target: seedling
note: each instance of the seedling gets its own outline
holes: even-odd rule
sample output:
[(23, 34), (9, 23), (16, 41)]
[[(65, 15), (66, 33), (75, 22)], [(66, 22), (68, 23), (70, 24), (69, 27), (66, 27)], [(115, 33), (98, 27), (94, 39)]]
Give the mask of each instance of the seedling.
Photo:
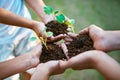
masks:
[(75, 33), (74, 28), (74, 26), (73, 26), (75, 22), (75, 20), (73, 19), (67, 19), (67, 18), (64, 14), (57, 10), (53, 10), (53, 8), (49, 6), (45, 6), (44, 8), (44, 12), (49, 15), (52, 14), (54, 14), (55, 20), (59, 22), (60, 23), (64, 23), (68, 25), (69, 27), (68, 31), (73, 32)]
[[(44, 28), (43, 33), (45, 33), (47, 38), (43, 38), (43, 34), (42, 37), (40, 37), (38, 38), (37, 35), (35, 34), (35, 36), (30, 38), (30, 41), (34, 42), (33, 41), (36, 41), (37, 39), (42, 42), (47, 49), (48, 49), (47, 45), (46, 45), (46, 42), (48, 37), (50, 37), (53, 36), (53, 32), (49, 31), (49, 32), (46, 32), (47, 27)], [(35, 37), (36, 36), (36, 37)]]

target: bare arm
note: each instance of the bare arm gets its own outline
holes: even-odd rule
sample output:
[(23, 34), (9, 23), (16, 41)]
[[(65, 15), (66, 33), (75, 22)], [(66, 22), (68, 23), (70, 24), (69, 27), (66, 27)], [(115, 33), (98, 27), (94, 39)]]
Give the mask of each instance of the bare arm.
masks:
[(93, 61), (94, 59), (95, 65), (94, 66), (96, 70), (98, 70), (106, 79), (107, 80), (120, 80), (120, 67), (119, 63), (118, 63), (113, 59), (111, 57), (104, 53), (102, 53), (98, 54), (98, 57), (96, 57), (94, 55)]
[(105, 78), (105, 79), (110, 80), (120, 80), (120, 75), (119, 77), (120, 73), (120, 65), (113, 59), (105, 53), (104, 52), (93, 50), (95, 51), (88, 51), (80, 54), (76, 56), (65, 62), (61, 62), (61, 64), (60, 64), (62, 68), (72, 68), (76, 70), (91, 69), (95, 69), (99, 71)]
[(32, 25), (36, 24), (36, 22), (25, 18), (23, 18), (14, 14), (13, 13), (2, 8), (0, 8), (0, 23), (6, 24), (20, 26), (24, 26), (22, 27), (33, 29), (32, 27), (35, 27)]
[(92, 25), (88, 27), (79, 32), (79, 34), (83, 34), (88, 33), (92, 39), (94, 43), (94, 47), (98, 50), (106, 51), (119, 50), (120, 50), (120, 30), (112, 31), (107, 31), (103, 30), (95, 25)]
[(40, 38), (41, 35), (45, 35), (46, 34), (41, 32), (43, 32), (44, 24), (43, 23), (32, 20), (27, 19), (14, 14), (13, 13), (2, 8), (0, 8), (0, 23), (11, 25), (13, 25), (22, 27), (31, 29), (35, 31)]
[(44, 2), (42, 1), (44, 0), (26, 0), (27, 4), (34, 10), (44, 23), (46, 23), (52, 20), (53, 20), (53, 16), (51, 15), (47, 15), (45, 14), (43, 9), (44, 7), (45, 6), (46, 6)]
[(37, 46), (29, 52), (27, 53), (12, 59), (4, 62), (0, 62), (0, 80), (1, 80), (14, 74), (22, 72), (33, 67), (34, 67), (39, 64), (39, 59), (41, 51), (41, 45), (39, 45)]

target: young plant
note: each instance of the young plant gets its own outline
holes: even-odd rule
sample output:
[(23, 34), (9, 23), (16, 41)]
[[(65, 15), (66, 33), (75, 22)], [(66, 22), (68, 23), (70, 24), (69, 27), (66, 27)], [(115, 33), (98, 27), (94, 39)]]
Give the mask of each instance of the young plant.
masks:
[(31, 37), (30, 41), (33, 41), (31, 42), (38, 40), (43, 43), (46, 48), (48, 49), (47, 45), (46, 44), (47, 38), (53, 36), (53, 32), (48, 31), (50, 32), (46, 32), (47, 27), (45, 27), (43, 31), (43, 33), (47, 34), (46, 35), (46, 38), (43, 38), (43, 34), (41, 38), (40, 36), (39, 39), (35, 33), (35, 36), (33, 37)]
[(54, 14), (55, 20), (59, 22), (60, 23), (64, 23), (69, 26), (68, 31), (73, 32), (75, 33), (74, 28), (74, 26), (73, 26), (75, 22), (75, 20), (73, 19), (68, 19), (64, 14), (57, 10), (54, 11), (52, 7), (48, 6), (45, 6), (44, 8), (44, 12), (49, 15), (52, 14)]

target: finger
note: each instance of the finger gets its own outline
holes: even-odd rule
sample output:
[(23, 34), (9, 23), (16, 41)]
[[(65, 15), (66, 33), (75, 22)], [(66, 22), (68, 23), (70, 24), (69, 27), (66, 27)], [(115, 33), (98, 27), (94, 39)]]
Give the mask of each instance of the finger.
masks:
[(101, 31), (102, 31), (104, 30), (95, 25), (90, 25), (89, 28), (89, 32), (92, 33), (99, 35)]
[(101, 30), (99, 31), (104, 30), (99, 27), (95, 25), (90, 25), (89, 28), (91, 30)]
[(77, 34), (70, 32), (66, 33), (71, 37), (73, 37), (73, 38), (77, 36)]
[(72, 38), (71, 38), (68, 36), (63, 39), (67, 42), (71, 42), (72, 40)]
[(55, 42), (60, 40), (66, 37), (66, 34), (60, 34), (60, 35), (53, 37), (55, 36), (50, 37), (47, 41), (48, 42)]
[(66, 45), (71, 43), (69, 42), (65, 42)]
[(89, 33), (88, 27), (82, 30), (78, 33), (79, 35)]
[(67, 59), (69, 59), (67, 46), (63, 43), (62, 42), (61, 47)]

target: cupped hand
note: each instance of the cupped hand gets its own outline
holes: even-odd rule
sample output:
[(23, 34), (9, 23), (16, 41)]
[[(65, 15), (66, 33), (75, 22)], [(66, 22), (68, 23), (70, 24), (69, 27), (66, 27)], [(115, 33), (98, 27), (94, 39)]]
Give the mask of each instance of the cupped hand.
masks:
[[(36, 80), (34, 79), (39, 80), (44, 80), (42, 79), (47, 80), (48, 80), (51, 75), (59, 74), (64, 72), (65, 70), (66, 69), (61, 69), (59, 65), (59, 61), (52, 60), (54, 61), (49, 61), (45, 63), (41, 63), (38, 65), (31, 78), (31, 80)], [(40, 76), (41, 75), (43, 76)]]
[(36, 46), (31, 50), (25, 54), (26, 58), (28, 58), (30, 60), (31, 68), (36, 67), (40, 62), (39, 58), (42, 52), (42, 46), (43, 45), (39, 44)]
[[(101, 52), (102, 54), (103, 52), (102, 51), (92, 50), (91, 51), (87, 51), (80, 54), (71, 58), (67, 61), (60, 61), (60, 64), (61, 68), (65, 69), (70, 68), (74, 69), (75, 70), (89, 69), (93, 69), (96, 63), (95, 58), (99, 56)], [(101, 57), (101, 59), (102, 59), (102, 58)]]
[[(70, 37), (65, 39), (67, 40), (65, 41), (73, 41), (71, 40), (72, 38), (71, 37), (77, 37), (78, 34), (79, 36), (83, 34), (89, 34), (89, 35), (93, 41), (94, 43), (94, 47), (96, 50), (109, 51), (107, 46), (108, 44), (106, 37), (106, 32), (100, 28), (95, 25), (92, 25), (82, 30), (77, 34), (72, 33), (68, 33), (68, 34)], [(71, 38), (71, 39), (70, 40), (70, 38)]]

